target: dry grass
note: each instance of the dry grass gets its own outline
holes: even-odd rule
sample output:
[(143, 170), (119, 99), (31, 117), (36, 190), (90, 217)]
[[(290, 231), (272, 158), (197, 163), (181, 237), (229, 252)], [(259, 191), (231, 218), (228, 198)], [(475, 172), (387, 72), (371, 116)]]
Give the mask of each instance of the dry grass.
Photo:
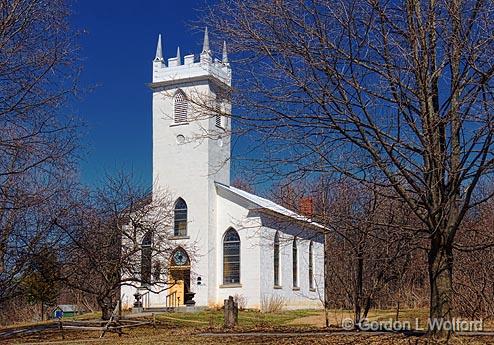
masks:
[[(404, 309), (399, 312), (398, 320), (403, 321), (410, 321), (413, 325), (415, 322), (415, 318), (419, 320), (420, 324), (425, 324), (428, 317), (428, 309)], [(310, 325), (318, 327), (325, 327), (325, 318), (324, 313), (318, 312), (304, 317), (297, 318), (287, 323), (290, 325)], [(339, 328), (343, 320), (348, 318), (353, 319), (353, 312), (349, 310), (330, 310), (328, 314), (330, 324)], [(370, 310), (368, 317), (368, 321), (381, 320), (396, 320), (396, 310)]]
[(286, 301), (284, 297), (278, 295), (274, 295), (270, 294), (271, 295), (266, 295), (262, 297), (261, 304), (261, 311), (265, 313), (278, 313), (282, 311), (286, 303)]
[[(215, 336), (205, 336), (189, 330), (173, 330), (145, 328), (132, 330), (121, 338), (114, 334), (107, 335), (101, 340), (97, 332), (91, 332), (83, 335), (74, 333), (68, 333), (63, 341), (59, 334), (46, 334), (42, 337), (27, 339), (17, 339), (4, 344), (102, 344), (140, 345), (157, 344), (181, 344), (202, 345), (225, 344), (312, 344), (360, 344), (364, 345), (421, 344), (439, 344), (424, 338), (410, 337), (394, 334), (384, 335), (364, 333), (342, 334), (333, 332), (325, 335), (289, 334), (284, 335), (279, 333), (271, 335), (265, 335), (257, 336), (245, 334), (238, 334)], [(472, 344), (470, 345), (494, 344), (494, 340), (485, 338), (451, 338), (448, 344), (455, 345)]]
[[(120, 344), (124, 345), (165, 344), (196, 344), (200, 345), (219, 344), (361, 344), (369, 345), (378, 344), (432, 344), (425, 337), (408, 337), (397, 334), (385, 334), (328, 332), (318, 327), (320, 320), (325, 320), (321, 311), (308, 310), (266, 314), (254, 311), (241, 311), (239, 315), (239, 326), (234, 332), (225, 334), (222, 328), (222, 312), (213, 310), (194, 313), (177, 313), (161, 314), (156, 316), (157, 328), (146, 326), (126, 330), (122, 338), (115, 334), (107, 334), (103, 339), (99, 339), (100, 332), (66, 332), (64, 341), (58, 331), (47, 331), (32, 335), (7, 341), (0, 341), (0, 345), (9, 344)], [(452, 339), (448, 344), (494, 344), (494, 339), (484, 338), (463, 337)], [(387, 319), (393, 311), (375, 311), (369, 316), (375, 319)], [(412, 317), (424, 315), (422, 310), (404, 312), (403, 317)], [(339, 312), (333, 311), (333, 318), (346, 317), (348, 312)], [(256, 337), (248, 332), (262, 332)]]

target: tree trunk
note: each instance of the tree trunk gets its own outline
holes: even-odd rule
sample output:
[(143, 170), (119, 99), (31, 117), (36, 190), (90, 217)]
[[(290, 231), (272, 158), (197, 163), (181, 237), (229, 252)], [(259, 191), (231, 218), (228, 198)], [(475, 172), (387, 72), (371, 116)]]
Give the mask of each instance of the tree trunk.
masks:
[(112, 300), (109, 298), (101, 298), (103, 299), (98, 299), (98, 304), (101, 310), (102, 316), (101, 315), (102, 320), (109, 320), (112, 314), (113, 310)]
[(368, 315), (369, 312), (373, 302), (372, 303), (372, 298), (371, 296), (367, 296), (365, 306), (364, 311), (362, 315), (362, 319), (367, 319)]
[(111, 316), (112, 312), (112, 308), (108, 306), (104, 305), (106, 306), (101, 306), (102, 317), (102, 320), (109, 320)]
[(428, 257), (428, 266), (430, 286), (430, 321), (433, 327), (430, 327), (429, 332), (433, 334), (444, 333), (449, 333), (448, 330), (442, 329), (438, 325), (447, 320), (451, 320), (451, 306), (453, 293), (452, 286), (453, 246), (445, 244), (438, 236), (431, 241), (431, 246)]
[(357, 328), (361, 320), (362, 308), (363, 286), (363, 257), (361, 251), (357, 255), (356, 279), (355, 295), (354, 306), (354, 310), (355, 316), (354, 314), (355, 325)]

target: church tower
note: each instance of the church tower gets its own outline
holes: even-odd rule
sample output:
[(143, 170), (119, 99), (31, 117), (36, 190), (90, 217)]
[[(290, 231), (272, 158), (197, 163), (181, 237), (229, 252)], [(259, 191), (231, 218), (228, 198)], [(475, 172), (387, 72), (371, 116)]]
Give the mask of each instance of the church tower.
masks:
[(198, 251), (191, 269), (191, 288), (196, 294), (196, 301), (206, 304), (215, 298), (213, 288), (217, 285), (216, 258), (213, 247), (217, 238), (216, 221), (217, 208), (215, 182), (230, 185), (230, 143), (231, 121), (227, 115), (231, 113), (231, 103), (229, 97), (231, 85), (231, 71), (224, 42), (222, 59), (215, 59), (210, 48), (207, 27), (204, 34), (203, 48), (198, 60), (193, 54), (184, 56), (182, 61), (179, 47), (175, 57), (164, 60), (160, 34), (153, 64), (152, 82), (150, 86), (153, 92), (153, 196), (163, 190), (182, 200), (187, 212), (185, 229), (173, 229), (178, 247), (185, 242), (192, 244)]

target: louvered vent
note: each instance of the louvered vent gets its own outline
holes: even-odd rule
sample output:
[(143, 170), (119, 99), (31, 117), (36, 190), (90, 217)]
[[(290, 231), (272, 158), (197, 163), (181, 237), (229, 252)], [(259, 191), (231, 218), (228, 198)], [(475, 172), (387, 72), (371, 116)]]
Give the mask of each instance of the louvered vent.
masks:
[(174, 110), (174, 119), (175, 123), (182, 123), (187, 122), (187, 111), (188, 105), (187, 101), (183, 92), (179, 91), (177, 93), (175, 97)]
[(216, 113), (215, 122), (217, 127), (222, 127), (221, 107), (221, 106), (219, 102), (216, 102)]

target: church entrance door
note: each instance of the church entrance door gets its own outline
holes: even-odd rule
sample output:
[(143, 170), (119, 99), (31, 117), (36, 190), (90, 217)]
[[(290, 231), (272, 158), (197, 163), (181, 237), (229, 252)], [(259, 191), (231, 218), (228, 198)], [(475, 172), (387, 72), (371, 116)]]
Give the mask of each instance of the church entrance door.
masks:
[(168, 279), (170, 286), (166, 299), (166, 305), (172, 307), (182, 305), (186, 302), (186, 298), (189, 294), (190, 290), (190, 261), (186, 252), (180, 247), (175, 249), (171, 256)]
[(172, 285), (169, 290), (168, 296), (170, 296), (168, 299), (167, 304), (173, 304), (170, 306), (176, 306), (185, 304), (185, 299), (186, 293), (190, 292), (190, 268), (181, 268), (171, 267), (170, 270), (169, 280)]

